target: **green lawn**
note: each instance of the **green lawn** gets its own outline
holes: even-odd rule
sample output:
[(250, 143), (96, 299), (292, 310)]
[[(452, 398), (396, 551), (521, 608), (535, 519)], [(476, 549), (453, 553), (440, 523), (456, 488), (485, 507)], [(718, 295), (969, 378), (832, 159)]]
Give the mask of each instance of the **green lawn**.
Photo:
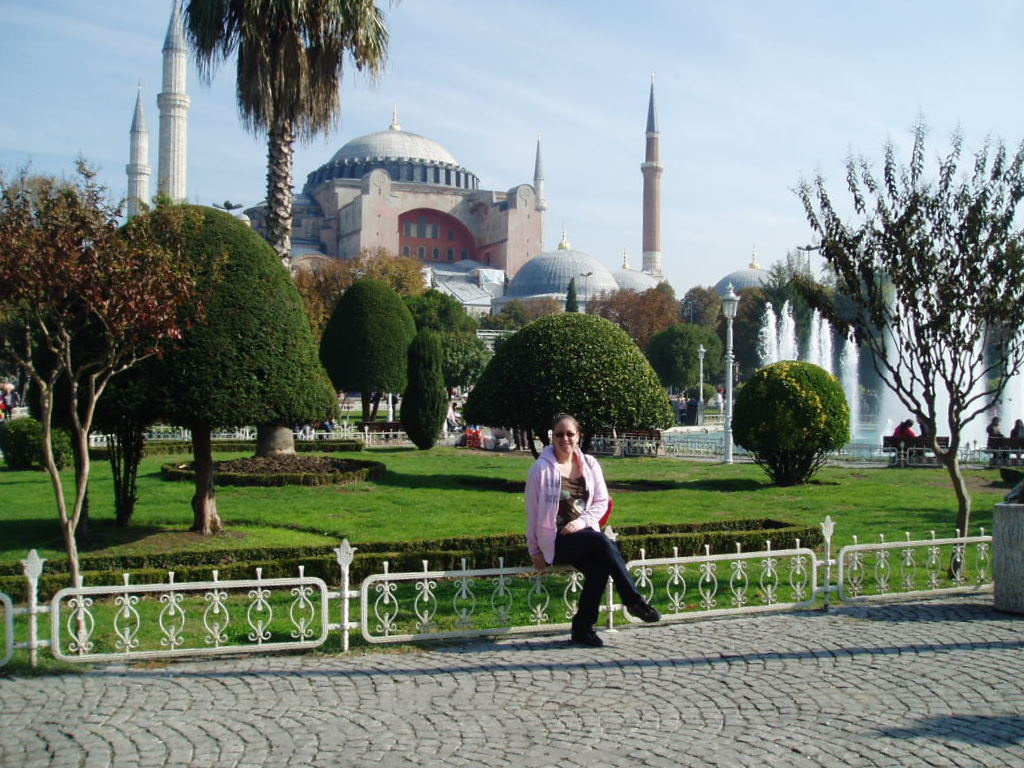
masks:
[[(357, 548), (361, 542), (398, 541), (523, 531), (524, 519), (522, 484), (532, 460), (523, 455), (436, 448), (428, 452), (400, 449), (371, 449), (361, 455), (387, 463), (388, 471), (383, 481), (350, 487), (218, 488), (218, 509), (226, 525), (226, 533), (205, 539), (185, 532), (191, 521), (189, 484), (161, 480), (158, 469), (162, 463), (185, 460), (182, 456), (146, 458), (140, 471), (138, 508), (132, 528), (115, 529), (109, 468), (106, 462), (94, 462), (91, 501), (92, 536), (83, 551), (137, 554), (199, 548), (221, 549), (336, 543), (346, 536)], [(903, 538), (905, 530), (918, 539), (935, 530), (939, 536), (953, 535), (956, 504), (947, 474), (938, 469), (824, 468), (809, 485), (790, 488), (771, 488), (757, 466), (644, 458), (604, 458), (602, 463), (616, 503), (613, 524), (696, 522), (723, 519), (772, 517), (797, 523), (817, 524), (828, 514), (837, 522), (836, 545), (849, 544), (854, 533), (864, 540)], [(0, 562), (18, 561), (33, 547), (48, 559), (63, 555), (50, 483), (45, 473), (0, 471)], [(979, 526), (990, 527), (992, 508), (1007, 493), (994, 469), (966, 471), (974, 498), (974, 534)]]

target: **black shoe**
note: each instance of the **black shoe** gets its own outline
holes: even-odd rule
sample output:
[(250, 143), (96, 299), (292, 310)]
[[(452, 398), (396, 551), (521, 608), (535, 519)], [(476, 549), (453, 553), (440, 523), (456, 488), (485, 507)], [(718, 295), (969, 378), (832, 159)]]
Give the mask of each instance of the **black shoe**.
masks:
[(633, 616), (640, 619), (644, 622), (649, 623), (657, 622), (661, 619), (661, 615), (655, 608), (645, 601), (641, 600), (634, 603), (626, 605), (626, 610)]
[(592, 628), (584, 631), (573, 631), (571, 635), (570, 642), (572, 644), (590, 647), (602, 647), (604, 644), (602, 640)]

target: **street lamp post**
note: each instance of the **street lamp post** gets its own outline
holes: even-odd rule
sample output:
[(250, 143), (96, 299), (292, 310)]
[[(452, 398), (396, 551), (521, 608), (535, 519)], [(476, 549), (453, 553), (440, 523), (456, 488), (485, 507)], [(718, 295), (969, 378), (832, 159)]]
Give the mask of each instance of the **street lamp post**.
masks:
[(707, 350), (701, 344), (698, 349), (699, 367), (698, 401), (703, 402), (703, 367), (704, 357)]
[(723, 463), (728, 464), (733, 463), (733, 450), (732, 427), (733, 403), (732, 389), (733, 379), (733, 322), (736, 316), (740, 297), (735, 294), (732, 284), (730, 283), (727, 288), (726, 294), (722, 298), (723, 313), (727, 322), (725, 365), (726, 385), (725, 400), (724, 439), (724, 450)]

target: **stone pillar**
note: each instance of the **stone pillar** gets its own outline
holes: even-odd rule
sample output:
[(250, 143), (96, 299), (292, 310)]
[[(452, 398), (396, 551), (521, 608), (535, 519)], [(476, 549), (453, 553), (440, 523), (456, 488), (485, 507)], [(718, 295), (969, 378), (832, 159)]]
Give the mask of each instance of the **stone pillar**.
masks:
[(1012, 613), (1024, 614), (1024, 504), (999, 503), (995, 505), (993, 528), (993, 570), (996, 610)]

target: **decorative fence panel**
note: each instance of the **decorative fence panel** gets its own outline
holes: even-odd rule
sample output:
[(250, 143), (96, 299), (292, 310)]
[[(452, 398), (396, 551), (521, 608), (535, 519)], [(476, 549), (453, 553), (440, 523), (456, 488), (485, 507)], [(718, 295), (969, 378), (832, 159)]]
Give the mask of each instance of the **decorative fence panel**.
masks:
[[(568, 627), (582, 589), (582, 575), (571, 568), (549, 568), (539, 574), (529, 567), (506, 567), (500, 557), (496, 568), (436, 570), (424, 559), (421, 571), (391, 573), (385, 561), (382, 572), (365, 577), (359, 589), (348, 588), (355, 549), (345, 540), (335, 551), (340, 572), (340, 589), (330, 592), (323, 579), (304, 577), (264, 579), (259, 568), (254, 579), (219, 581), (215, 570), (212, 581), (176, 583), (171, 571), (165, 584), (132, 584), (127, 573), (121, 585), (61, 589), (46, 606), (37, 603), (38, 585), (44, 562), (33, 550), (22, 563), (28, 586), (28, 605), (15, 607), (8, 596), (0, 593), (5, 642), (0, 667), (9, 662), (15, 649), (28, 649), (33, 666), (39, 649), (48, 647), (58, 660), (85, 662), (266, 652), (320, 647), (334, 630), (340, 631), (341, 649), (348, 650), (350, 633), (358, 629), (369, 644), (550, 631)], [(856, 539), (832, 558), (834, 523), (828, 516), (821, 526), (825, 543), (821, 554), (795, 541), (792, 548), (776, 549), (766, 540), (764, 550), (714, 554), (706, 547), (703, 555), (646, 558), (646, 553), (626, 564), (643, 595), (670, 621), (810, 608), (837, 597), (846, 602), (991, 590), (991, 535), (964, 536), (885, 542), (861, 543)], [(609, 583), (603, 608), (606, 626), (626, 626), (634, 621), (617, 602)], [(15, 641), (14, 618), (27, 616), (27, 641)], [(51, 614), (49, 639), (40, 639), (38, 615)], [(329, 608), (336, 600), (340, 622), (329, 622)], [(357, 604), (359, 616), (353, 621), (352, 612)]]
[(504, 558), (499, 558), (499, 567), (488, 569), (465, 569), (465, 559), (461, 570), (431, 571), (425, 559), (422, 571), (390, 573), (385, 562), (384, 572), (364, 579), (360, 591), (362, 636), (370, 643), (406, 642), (419, 640), (485, 636), (556, 629), (569, 626), (582, 586), (582, 574), (570, 568), (549, 568), (540, 574), (531, 567), (504, 567)]
[(992, 574), (990, 558), (991, 536), (986, 536), (982, 528), (980, 536), (937, 539), (933, 530), (931, 539), (912, 541), (908, 532), (905, 541), (886, 542), (883, 535), (878, 543), (860, 544), (854, 536), (854, 544), (843, 547), (838, 554), (838, 594), (841, 600), (849, 602), (908, 595), (955, 593), (973, 591), (991, 586)]
[(314, 648), (324, 643), (328, 636), (328, 587), (321, 579), (300, 574), (298, 578), (262, 579), (262, 569), (257, 568), (257, 579), (219, 581), (215, 570), (211, 581), (175, 583), (173, 571), (164, 584), (131, 584), (127, 573), (122, 586), (68, 587), (56, 593), (51, 602), (51, 651), (56, 658), (66, 661), (101, 661), (243, 653)]
[[(809, 607), (818, 600), (816, 557), (813, 550), (800, 547), (799, 539), (794, 549), (772, 550), (770, 541), (766, 543), (766, 550), (758, 552), (742, 552), (738, 543), (736, 553), (711, 555), (709, 547), (705, 546), (705, 555), (680, 557), (676, 547), (672, 557), (646, 559), (642, 549), (640, 559), (628, 562), (627, 567), (634, 576), (639, 589), (647, 601), (659, 609), (665, 620), (709, 617), (730, 614), (788, 610)], [(626, 620), (635, 623), (641, 621), (625, 613)]]

